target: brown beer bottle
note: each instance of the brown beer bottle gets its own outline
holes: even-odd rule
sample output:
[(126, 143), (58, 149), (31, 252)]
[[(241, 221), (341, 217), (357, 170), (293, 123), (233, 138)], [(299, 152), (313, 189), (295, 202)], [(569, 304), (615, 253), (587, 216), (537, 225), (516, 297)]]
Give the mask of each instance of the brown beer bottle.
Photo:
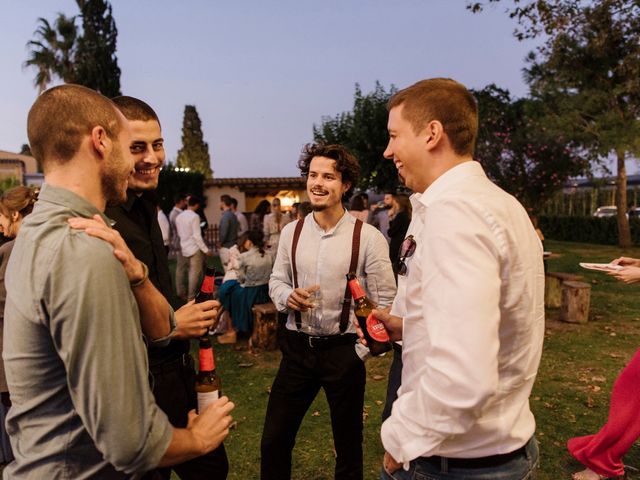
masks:
[(371, 312), (377, 307), (372, 301), (367, 298), (364, 290), (360, 284), (355, 274), (352, 272), (347, 275), (348, 284), (354, 301), (354, 311), (361, 329), (363, 333), (371, 354), (375, 356), (382, 354), (392, 348), (390, 339), (383, 323), (374, 317)]
[(195, 298), (195, 303), (200, 303), (209, 300), (215, 299), (215, 269), (210, 267), (206, 267), (205, 274), (200, 290)]
[(219, 377), (216, 373), (213, 349), (208, 334), (200, 338), (199, 349), (199, 371), (196, 380), (196, 388), (198, 408), (198, 413), (204, 412), (206, 407), (221, 396), (221, 382)]

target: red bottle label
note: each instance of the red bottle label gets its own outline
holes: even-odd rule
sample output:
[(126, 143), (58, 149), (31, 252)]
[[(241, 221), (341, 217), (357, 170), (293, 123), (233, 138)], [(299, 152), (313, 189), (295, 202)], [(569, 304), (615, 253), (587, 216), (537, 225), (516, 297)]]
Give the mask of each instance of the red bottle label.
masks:
[(381, 342), (388, 342), (390, 339), (383, 323), (378, 320), (372, 313), (366, 318), (366, 327), (369, 334), (374, 340)]
[(201, 287), (201, 291), (204, 293), (213, 293), (214, 289), (214, 278), (212, 275), (211, 277), (205, 276)]
[(211, 371), (215, 370), (215, 364), (213, 354), (213, 350), (210, 348), (204, 348), (199, 350), (199, 371)]
[(366, 295), (358, 280), (357, 279), (353, 279), (348, 282), (349, 287), (351, 291), (352, 297), (357, 300), (358, 299), (365, 296)]

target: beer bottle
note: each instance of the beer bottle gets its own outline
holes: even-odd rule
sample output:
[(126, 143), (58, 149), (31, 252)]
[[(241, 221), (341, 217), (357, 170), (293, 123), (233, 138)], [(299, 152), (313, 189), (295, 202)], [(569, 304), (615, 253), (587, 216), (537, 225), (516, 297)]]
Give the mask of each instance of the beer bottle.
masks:
[(371, 312), (377, 307), (371, 300), (367, 298), (364, 290), (360, 284), (355, 273), (351, 272), (347, 275), (348, 284), (354, 301), (354, 306), (355, 314), (368, 346), (371, 354), (375, 356), (382, 354), (392, 348), (390, 339), (383, 323), (373, 316)]
[(213, 349), (208, 334), (200, 338), (199, 349), (199, 371), (196, 380), (196, 385), (195, 389), (197, 394), (198, 413), (202, 413), (206, 408), (210, 404), (221, 396), (221, 382), (219, 377), (216, 373)]
[(195, 298), (195, 303), (200, 303), (209, 300), (215, 299), (215, 269), (210, 267), (206, 267), (205, 274), (200, 290)]
[[(195, 298), (195, 303), (200, 303), (205, 301), (217, 299), (217, 294), (215, 286), (215, 276), (216, 272), (214, 268), (206, 267), (205, 274), (200, 290)], [(219, 321), (222, 311), (220, 311), (216, 321), (209, 329), (208, 334), (212, 336), (217, 326), (217, 322)]]

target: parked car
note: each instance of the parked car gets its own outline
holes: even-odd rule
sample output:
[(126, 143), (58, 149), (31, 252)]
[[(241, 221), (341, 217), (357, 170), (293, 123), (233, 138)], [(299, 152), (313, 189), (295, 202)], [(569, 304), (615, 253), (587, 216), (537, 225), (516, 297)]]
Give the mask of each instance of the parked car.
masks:
[(597, 208), (593, 215), (595, 217), (601, 218), (606, 217), (613, 217), (617, 215), (617, 207), (615, 206), (602, 206)]
[(640, 218), (640, 207), (633, 207), (631, 208), (630, 208), (627, 215), (629, 219), (634, 218)]

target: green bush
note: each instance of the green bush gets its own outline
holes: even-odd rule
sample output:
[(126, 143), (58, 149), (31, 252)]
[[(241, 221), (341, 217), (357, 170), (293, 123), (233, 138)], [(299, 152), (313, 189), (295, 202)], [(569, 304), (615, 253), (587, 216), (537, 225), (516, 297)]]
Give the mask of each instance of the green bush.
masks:
[[(541, 216), (538, 220), (540, 228), (546, 239), (606, 245), (618, 245), (618, 232), (617, 221), (615, 217), (608, 217), (602, 218), (594, 217), (572, 216)], [(629, 219), (633, 244), (640, 244), (640, 219), (636, 218)]]
[(171, 164), (160, 171), (158, 187), (156, 191), (160, 206), (165, 213), (168, 213), (174, 205), (174, 200), (176, 195), (182, 193), (196, 195), (203, 199), (203, 189), (204, 175), (197, 172), (186, 172), (177, 170)]

